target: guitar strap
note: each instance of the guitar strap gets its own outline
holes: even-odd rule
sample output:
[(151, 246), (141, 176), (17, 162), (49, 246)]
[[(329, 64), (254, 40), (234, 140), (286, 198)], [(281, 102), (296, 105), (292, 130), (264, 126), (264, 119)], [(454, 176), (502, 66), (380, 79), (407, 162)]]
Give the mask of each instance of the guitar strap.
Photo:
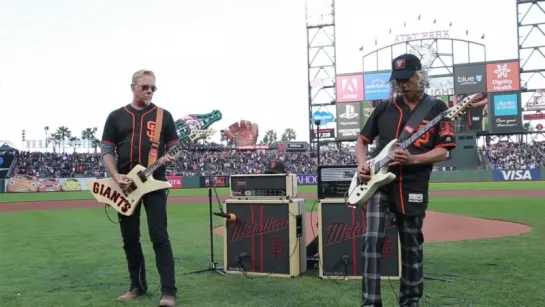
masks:
[(157, 114), (155, 123), (155, 129), (152, 140), (151, 148), (149, 152), (148, 165), (149, 166), (156, 162), (158, 154), (158, 152), (160, 141), (160, 137), (162, 128), (163, 114), (163, 109), (159, 107), (157, 107)]
[(403, 141), (410, 137), (414, 132), (416, 132), (421, 123), (425, 118), (431, 109), (434, 105), (436, 101), (434, 97), (427, 95), (425, 99), (418, 105), (412, 114), (407, 121), (401, 133), (398, 138), (399, 142)]

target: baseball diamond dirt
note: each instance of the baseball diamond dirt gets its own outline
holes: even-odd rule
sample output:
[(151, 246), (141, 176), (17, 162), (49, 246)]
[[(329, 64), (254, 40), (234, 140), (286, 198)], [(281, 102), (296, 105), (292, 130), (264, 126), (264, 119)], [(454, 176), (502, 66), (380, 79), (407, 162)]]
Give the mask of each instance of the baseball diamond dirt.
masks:
[[(516, 223), (449, 214), (428, 211), (424, 227), (424, 234), (427, 242), (441, 242), (513, 236), (531, 231), (532, 227)], [(101, 208), (103, 205), (94, 200), (62, 200), (60, 201), (46, 201), (7, 203), (0, 203), (0, 212), (12, 212), (46, 210), (55, 210)], [(503, 197), (536, 198), (545, 197), (545, 191), (432, 191), (429, 196), (444, 197)], [(189, 196), (182, 197), (169, 197), (168, 203), (179, 205), (208, 203), (208, 197), (204, 196), (195, 197)], [(307, 241), (312, 240), (317, 232), (316, 228), (317, 212), (306, 213), (307, 223)], [(308, 200), (317, 199), (315, 194), (300, 194), (297, 198), (304, 198)], [(223, 234), (223, 227), (219, 227), (214, 230), (218, 234)], [(227, 199), (223, 195), (220, 200)]]

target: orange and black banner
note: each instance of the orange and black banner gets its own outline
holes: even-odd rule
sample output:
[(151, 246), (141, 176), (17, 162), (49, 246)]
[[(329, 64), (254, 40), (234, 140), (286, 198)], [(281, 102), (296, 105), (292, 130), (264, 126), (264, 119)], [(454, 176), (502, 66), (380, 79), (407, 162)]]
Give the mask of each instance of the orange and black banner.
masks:
[(211, 176), (213, 177), (205, 176), (200, 176), (200, 186), (201, 188), (205, 188), (210, 187), (210, 179), (215, 180), (215, 187), (228, 187), (229, 185), (229, 177), (227, 176)]

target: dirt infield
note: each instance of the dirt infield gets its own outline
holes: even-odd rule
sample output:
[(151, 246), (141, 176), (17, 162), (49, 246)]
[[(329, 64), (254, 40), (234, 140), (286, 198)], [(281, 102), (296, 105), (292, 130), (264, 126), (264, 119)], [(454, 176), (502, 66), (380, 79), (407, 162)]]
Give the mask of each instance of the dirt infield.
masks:
[[(426, 242), (442, 242), (513, 236), (531, 231), (531, 227), (521, 224), (477, 218), (433, 212), (428, 212), (423, 230)], [(62, 200), (60, 201), (5, 203), (0, 203), (0, 212), (14, 212), (44, 210), (55, 210), (101, 208), (104, 206), (93, 200)], [(530, 198), (545, 197), (545, 191), (433, 191), (430, 196), (443, 197), (509, 197)], [(169, 197), (168, 203), (180, 205), (189, 204), (199, 204), (208, 203), (208, 197), (204, 196), (194, 197), (188, 196), (184, 197)], [(317, 212), (306, 214), (307, 224), (307, 241), (311, 241), (317, 233)], [(302, 194), (298, 197), (310, 200), (316, 199), (315, 194)], [(223, 228), (218, 228), (214, 231), (218, 234), (223, 234)], [(215, 198), (213, 206), (217, 206)], [(221, 200), (227, 199), (224, 195)]]

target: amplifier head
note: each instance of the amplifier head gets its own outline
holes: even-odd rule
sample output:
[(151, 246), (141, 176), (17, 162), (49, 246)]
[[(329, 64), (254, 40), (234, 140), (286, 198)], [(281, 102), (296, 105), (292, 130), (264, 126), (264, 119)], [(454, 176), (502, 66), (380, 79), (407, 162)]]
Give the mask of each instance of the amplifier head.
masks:
[(318, 199), (345, 197), (353, 178), (357, 171), (357, 165), (322, 165), (324, 166), (319, 166), (317, 171)]

